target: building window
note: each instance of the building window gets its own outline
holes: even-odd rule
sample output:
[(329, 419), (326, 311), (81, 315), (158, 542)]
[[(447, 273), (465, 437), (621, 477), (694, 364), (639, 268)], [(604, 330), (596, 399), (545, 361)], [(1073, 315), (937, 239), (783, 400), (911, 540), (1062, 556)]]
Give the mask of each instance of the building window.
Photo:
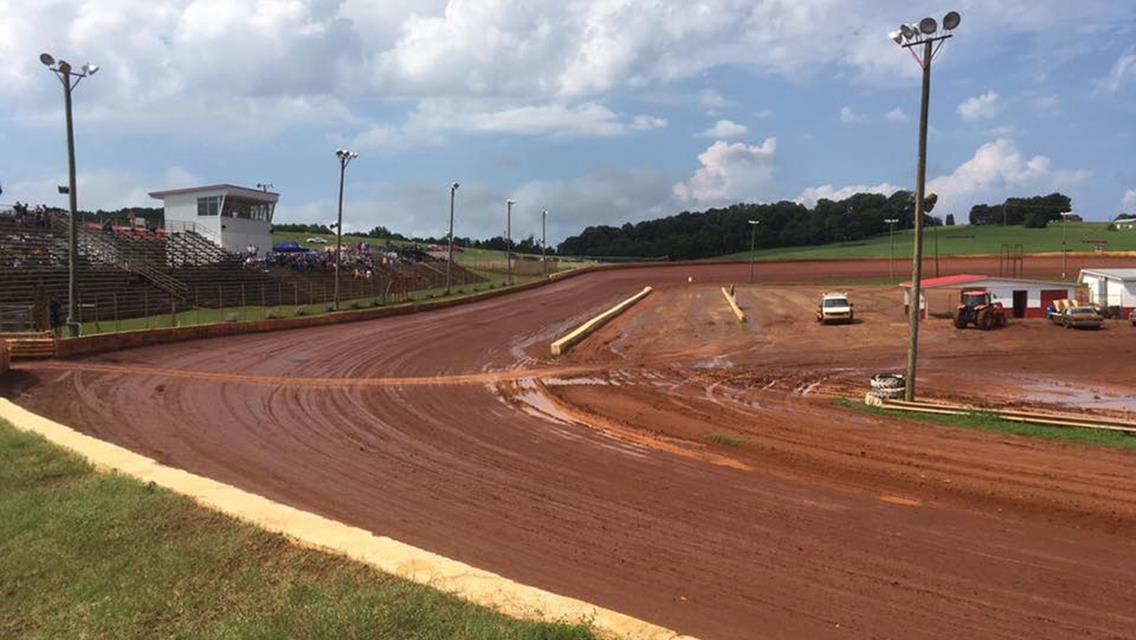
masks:
[(208, 197), (201, 197), (197, 199), (197, 216), (217, 216), (220, 212), (222, 199), (221, 196), (210, 196)]

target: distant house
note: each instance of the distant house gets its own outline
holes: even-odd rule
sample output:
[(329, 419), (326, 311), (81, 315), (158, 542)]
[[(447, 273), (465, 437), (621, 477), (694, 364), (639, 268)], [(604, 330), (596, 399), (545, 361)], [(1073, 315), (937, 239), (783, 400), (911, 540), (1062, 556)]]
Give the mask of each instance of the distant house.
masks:
[(1136, 218), (1117, 218), (1113, 223), (1117, 230), (1131, 230), (1136, 229)]
[[(1079, 287), (1065, 282), (998, 277), (973, 274), (960, 274), (936, 278), (922, 279), (921, 284), (921, 308), (926, 316), (950, 316), (959, 302), (963, 291), (978, 290), (989, 291), (996, 302), (1001, 302), (1013, 318), (1045, 318), (1045, 308), (1056, 299), (1076, 299)], [(904, 291), (904, 308), (909, 308), (911, 281), (899, 284)]]
[(250, 245), (256, 248), (258, 255), (271, 250), (271, 225), (275, 206), (279, 197), (278, 193), (225, 184), (151, 192), (150, 196), (164, 201), (165, 228), (170, 231), (195, 231), (232, 253), (244, 253)]

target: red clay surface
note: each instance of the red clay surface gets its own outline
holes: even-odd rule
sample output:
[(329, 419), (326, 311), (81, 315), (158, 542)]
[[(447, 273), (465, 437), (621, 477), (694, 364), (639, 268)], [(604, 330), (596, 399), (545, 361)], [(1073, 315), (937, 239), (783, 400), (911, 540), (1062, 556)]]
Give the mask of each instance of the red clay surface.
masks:
[[(862, 393), (870, 373), (902, 368), (905, 329), (897, 289), (869, 281), (887, 276), (887, 261), (843, 262), (758, 264), (758, 287), (744, 286), (748, 265), (655, 267), (596, 273), (510, 296), (434, 312), (352, 324), (141, 348), (74, 361), (21, 364), (5, 390), (24, 407), (163, 461), (557, 592), (584, 599), (703, 638), (1136, 638), (1136, 453), (883, 419), (833, 406), (830, 392)], [(924, 326), (923, 392), (942, 397), (1042, 403), (1091, 402), (1100, 411), (1130, 412), (1136, 374), (1129, 361), (1136, 330), (1116, 322), (1100, 333), (1070, 332), (1033, 320), (995, 332), (958, 332), (940, 320)], [(551, 339), (648, 283), (658, 291), (558, 362), (545, 358)], [(793, 284), (849, 281), (862, 323), (821, 328), (809, 319), (821, 287)], [(752, 318), (745, 328), (734, 322), (716, 286), (738, 281), (740, 301)], [(996, 272), (997, 260), (943, 260), (942, 272)], [(1061, 259), (1026, 260), (1026, 277), (1053, 277)], [(738, 447), (710, 440), (712, 433), (743, 439)], [(1090, 264), (1115, 266), (1128, 262), (1097, 258)]]

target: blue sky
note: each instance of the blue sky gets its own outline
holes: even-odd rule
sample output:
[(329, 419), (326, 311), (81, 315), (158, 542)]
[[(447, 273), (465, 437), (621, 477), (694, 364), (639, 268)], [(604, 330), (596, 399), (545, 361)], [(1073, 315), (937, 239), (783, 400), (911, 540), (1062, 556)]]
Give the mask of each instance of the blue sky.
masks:
[(277, 221), (325, 222), (333, 219), (338, 169), (333, 150), (347, 146), (361, 155), (349, 169), (345, 218), (352, 229), (382, 225), (407, 233), (438, 235), (447, 225), (449, 183), (459, 180), (457, 233), (483, 237), (504, 232), (504, 199), (516, 199), (514, 236), (539, 233), (540, 210), (548, 208), (551, 243), (592, 224), (613, 224), (744, 201), (797, 200), (808, 203), (861, 190), (913, 188), (920, 71), (910, 56), (885, 37), (900, 24), (958, 9), (963, 23), (934, 63), (928, 176), (945, 212), (964, 219), (972, 204), (1060, 190), (1073, 196), (1075, 210), (1091, 220), (1136, 210), (1136, 165), (1131, 161), (1136, 104), (1136, 3), (1099, 0), (970, 0), (951, 3), (870, 0), (680, 1), (338, 0), (115, 0), (22, 2), (0, 0), (0, 126), (2, 203), (17, 200), (63, 204), (54, 187), (66, 180), (62, 102), (57, 82), (36, 60), (42, 50), (75, 63), (97, 62), (103, 69), (76, 90), (80, 207), (154, 206), (149, 190), (222, 182), (250, 185), (270, 181), (282, 194)]

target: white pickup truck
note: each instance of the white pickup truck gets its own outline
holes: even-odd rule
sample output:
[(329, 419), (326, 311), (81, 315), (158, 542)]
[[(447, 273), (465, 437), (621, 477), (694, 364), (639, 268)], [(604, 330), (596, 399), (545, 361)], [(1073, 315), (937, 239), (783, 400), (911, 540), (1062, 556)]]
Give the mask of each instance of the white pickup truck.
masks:
[(816, 313), (817, 321), (823, 324), (839, 322), (850, 323), (854, 321), (853, 303), (849, 300), (847, 293), (826, 293), (823, 294)]

